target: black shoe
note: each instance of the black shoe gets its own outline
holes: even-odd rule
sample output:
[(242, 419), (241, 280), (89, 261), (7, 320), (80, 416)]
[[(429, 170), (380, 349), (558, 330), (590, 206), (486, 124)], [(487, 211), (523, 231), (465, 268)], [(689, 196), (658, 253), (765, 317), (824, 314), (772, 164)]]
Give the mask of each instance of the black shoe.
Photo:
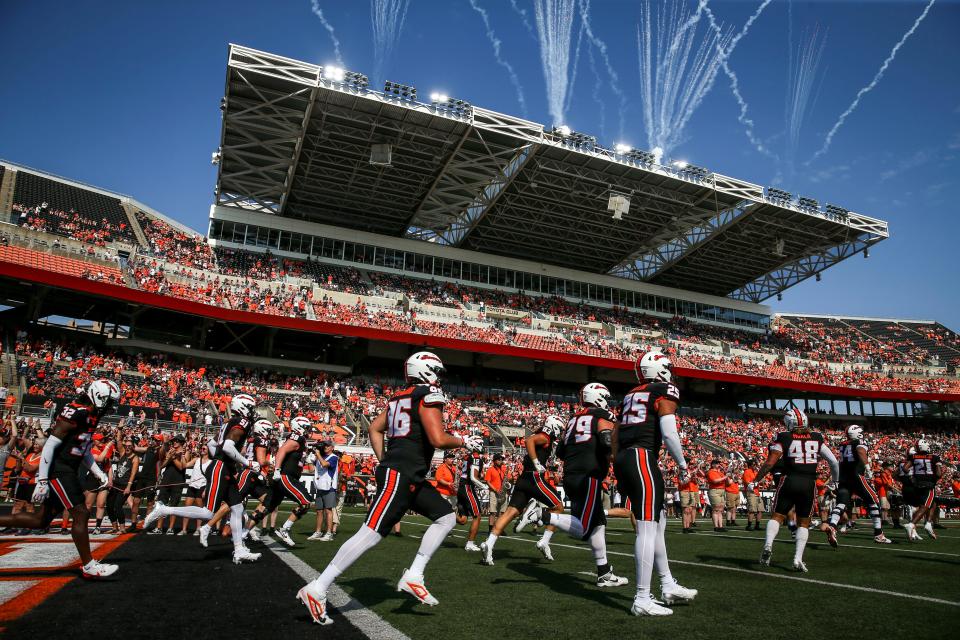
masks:
[(688, 527), (682, 529), (682, 533), (685, 534), (689, 534), (693, 533), (692, 529)]
[(68, 535), (70, 534), (70, 530), (66, 528), (61, 528), (59, 532), (61, 536), (62, 535)]

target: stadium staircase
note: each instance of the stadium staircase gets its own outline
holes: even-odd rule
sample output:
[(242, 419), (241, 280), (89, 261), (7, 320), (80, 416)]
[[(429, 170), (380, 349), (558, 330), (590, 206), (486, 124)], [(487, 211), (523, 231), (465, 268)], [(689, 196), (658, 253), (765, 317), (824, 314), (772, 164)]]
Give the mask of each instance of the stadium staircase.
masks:
[(140, 246), (146, 249), (150, 249), (150, 245), (137, 219), (136, 213), (137, 208), (124, 197), (120, 202), (128, 220), (131, 228)]
[(0, 165), (0, 169), (4, 169), (0, 175), (0, 212), (5, 220), (13, 220), (9, 217), (12, 212), (13, 197), (14, 193), (17, 172), (11, 168)]
[[(888, 342), (884, 342), (880, 337), (872, 335), (863, 330), (863, 329), (843, 320), (837, 320), (842, 324), (852, 329), (870, 341), (883, 345), (888, 345), (892, 344), (892, 341)], [(899, 349), (894, 347), (891, 350), (905, 357), (908, 355)]]
[(705, 448), (716, 456), (726, 458), (730, 458), (731, 451), (728, 449), (710, 440), (698, 436), (693, 438), (693, 442)]
[(336, 398), (343, 408), (348, 427), (356, 434), (356, 439), (352, 444), (365, 444), (367, 441), (367, 435), (369, 432), (370, 421), (362, 412), (358, 414), (350, 405), (339, 391), (335, 391), (331, 394)]
[(9, 389), (20, 389), (20, 384), (15, 353), (8, 352), (0, 356), (0, 383)]

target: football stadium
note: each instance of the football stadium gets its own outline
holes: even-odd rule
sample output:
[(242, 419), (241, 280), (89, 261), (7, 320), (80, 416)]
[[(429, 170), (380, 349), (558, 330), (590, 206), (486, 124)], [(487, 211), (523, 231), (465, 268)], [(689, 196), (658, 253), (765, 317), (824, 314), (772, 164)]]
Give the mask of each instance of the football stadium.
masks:
[[(0, 144), (0, 366), (3, 421), (0, 437), (0, 627), (6, 637), (227, 638), (266, 634), (281, 638), (600, 637), (780, 638), (815, 632), (840, 637), (949, 637), (960, 619), (960, 340), (949, 319), (911, 319), (925, 305), (919, 292), (889, 291), (903, 311), (892, 317), (850, 314), (850, 302), (830, 293), (809, 313), (781, 311), (783, 297), (852, 268), (883, 271), (900, 228), (884, 219), (885, 202), (866, 212), (791, 188), (779, 173), (736, 177), (680, 159), (687, 108), (734, 76), (732, 52), (755, 20), (769, 19), (769, 0), (719, 27), (723, 3), (623, 4), (567, 0), (461, 4), (462, 16), (485, 26), (506, 88), (508, 63), (493, 29), (510, 20), (543, 65), (548, 97), (541, 119), (485, 108), (482, 91), (462, 98), (390, 78), (416, 78), (390, 60), (421, 27), (404, 21), (410, 0), (370, 2), (376, 56), (369, 71), (342, 64), (333, 16), (366, 24), (367, 16), (315, 0), (306, 7), (334, 45), (321, 63), (223, 41), (217, 78), (184, 78), (222, 92), (208, 216), (189, 218), (75, 174), (12, 155)], [(561, 120), (576, 71), (623, 98), (599, 25), (619, 13), (632, 23), (642, 71), (636, 98), (648, 101), (647, 146), (613, 142)], [(812, 98), (823, 43), (797, 37), (795, 105)], [(865, 95), (940, 6), (906, 3), (894, 48)], [(803, 117), (791, 111), (781, 145)], [(942, 21), (957, 25), (958, 12), (943, 8)], [(735, 155), (756, 147), (749, 131)]]

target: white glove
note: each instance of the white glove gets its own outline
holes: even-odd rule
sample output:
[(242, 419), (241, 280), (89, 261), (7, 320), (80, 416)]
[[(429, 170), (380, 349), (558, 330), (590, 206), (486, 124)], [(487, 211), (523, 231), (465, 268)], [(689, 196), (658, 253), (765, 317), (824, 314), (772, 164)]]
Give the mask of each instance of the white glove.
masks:
[(36, 504), (42, 504), (47, 498), (49, 491), (49, 485), (48, 480), (38, 480), (32, 496), (32, 501)]
[(543, 465), (539, 460), (534, 460), (533, 464), (537, 473), (542, 474), (546, 472), (546, 468)]
[(692, 475), (688, 468), (685, 467), (680, 469), (681, 483), (685, 484), (691, 482), (692, 478)]
[(835, 491), (837, 488), (837, 482), (832, 481), (826, 484), (826, 489), (830, 491)]
[(281, 476), (280, 471), (279, 469), (276, 469), (273, 474), (273, 475), (272, 479), (275, 481), (279, 481)]
[(261, 468), (259, 463), (254, 460), (250, 462), (249, 468), (252, 472), (257, 473), (259, 472)]
[(755, 483), (748, 483), (747, 486), (747, 490), (751, 492), (754, 491), (755, 485)]
[(102, 472), (102, 469), (98, 478), (98, 480), (100, 483), (96, 491), (104, 490), (102, 489), (108, 488), (109, 484), (110, 484), (108, 475)]
[(483, 446), (482, 439), (478, 436), (466, 436), (462, 437), (463, 447), (472, 452), (482, 452)]

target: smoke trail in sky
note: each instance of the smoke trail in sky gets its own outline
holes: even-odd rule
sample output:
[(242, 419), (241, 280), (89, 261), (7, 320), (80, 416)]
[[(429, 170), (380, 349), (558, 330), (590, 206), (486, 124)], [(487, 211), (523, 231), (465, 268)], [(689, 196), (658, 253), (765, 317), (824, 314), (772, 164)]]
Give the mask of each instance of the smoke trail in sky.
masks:
[(714, 50), (724, 52), (731, 40), (718, 29), (700, 36), (697, 29), (705, 3), (702, 1), (693, 15), (681, 2), (661, 5), (656, 15), (651, 12), (650, 1), (646, 0), (641, 7), (641, 23), (638, 27), (638, 54), (644, 115), (649, 148), (658, 157), (666, 155), (684, 140), (684, 129), (702, 101), (717, 74), (722, 56), (712, 54)]
[(807, 112), (812, 105), (811, 95), (827, 37), (819, 38), (819, 31), (815, 29), (809, 40), (801, 44), (797, 53), (795, 66), (789, 70), (790, 83), (787, 89), (787, 110), (786, 117), (787, 135), (786, 158), (791, 170), (799, 142), (800, 132)]
[[(729, 57), (736, 45), (746, 34), (750, 27), (772, 0), (765, 0), (748, 20), (737, 36), (730, 40), (729, 45), (725, 48), (718, 47), (718, 55), (719, 63), (730, 82), (731, 90), (739, 107), (738, 121), (743, 125), (748, 139), (757, 151), (772, 158), (777, 159), (776, 155), (757, 137), (754, 131), (755, 123), (747, 116), (749, 108), (739, 89), (739, 79), (728, 63)], [(700, 0), (700, 6), (707, 16), (711, 26), (718, 37), (723, 33), (706, 0)]]
[(396, 43), (403, 28), (410, 0), (371, 0), (371, 15), (374, 50), (374, 71), (373, 78), (376, 84), (382, 83), (385, 79), (384, 75), (388, 61), (391, 60)]
[(600, 73), (598, 72), (592, 46), (587, 46), (587, 53), (591, 72), (595, 79), (593, 94), (593, 98), (597, 105), (598, 121), (600, 134), (602, 139), (606, 139), (605, 118), (605, 105), (600, 95), (603, 85)]
[(875, 88), (885, 73), (888, 67), (894, 60), (899, 50), (903, 45), (916, 30), (927, 15), (936, 0), (930, 0), (923, 11), (910, 28), (896, 44), (870, 83), (859, 90), (851, 105), (845, 110), (827, 134), (823, 146), (805, 164), (809, 165), (814, 160), (826, 153), (832, 142), (834, 136), (842, 126), (847, 118), (857, 107), (862, 97)]
[(518, 6), (517, 0), (510, 0), (510, 3), (513, 10), (520, 16), (522, 23), (530, 36), (536, 39), (537, 37), (536, 33), (528, 18), (528, 15), (526, 10)]
[(342, 67), (343, 65), (343, 61), (340, 48), (340, 43), (336, 35), (333, 27), (325, 18), (322, 10), (319, 5), (319, 0), (312, 0), (312, 11), (318, 18), (325, 29), (328, 33), (334, 47), (334, 53), (337, 64)]
[[(603, 62), (610, 80), (610, 90), (619, 100), (618, 112), (619, 122), (619, 128), (618, 135), (622, 137), (624, 131), (627, 105), (626, 96), (619, 86), (619, 78), (610, 61), (606, 43), (593, 33), (590, 21), (590, 0), (580, 0), (579, 5), (583, 28), (590, 42), (597, 50)], [(600, 103), (599, 95), (602, 85), (598, 79), (594, 92), (594, 99)], [(591, 52), (591, 65), (596, 64)]]
[(573, 89), (576, 80), (583, 39), (585, 31), (585, 26), (581, 20), (581, 25), (578, 32), (578, 36), (574, 52), (574, 58), (571, 67), (570, 79), (568, 85), (567, 97), (564, 103), (564, 113), (569, 112), (573, 97)]
[(569, 84), (570, 44), (575, 0), (535, 0), (534, 4), (537, 30), (540, 46), (540, 53), (547, 90), (548, 107), (554, 124), (563, 124), (565, 117), (565, 106)]
[(517, 99), (524, 117), (527, 117), (527, 107), (524, 95), (524, 91), (517, 74), (512, 65), (503, 58), (501, 52), (501, 42), (495, 34), (490, 23), (488, 13), (478, 4), (476, 0), (469, 0), (471, 6), (480, 16), (484, 23), (486, 34), (493, 48), (495, 58), (496, 62), (506, 70), (517, 95)]

